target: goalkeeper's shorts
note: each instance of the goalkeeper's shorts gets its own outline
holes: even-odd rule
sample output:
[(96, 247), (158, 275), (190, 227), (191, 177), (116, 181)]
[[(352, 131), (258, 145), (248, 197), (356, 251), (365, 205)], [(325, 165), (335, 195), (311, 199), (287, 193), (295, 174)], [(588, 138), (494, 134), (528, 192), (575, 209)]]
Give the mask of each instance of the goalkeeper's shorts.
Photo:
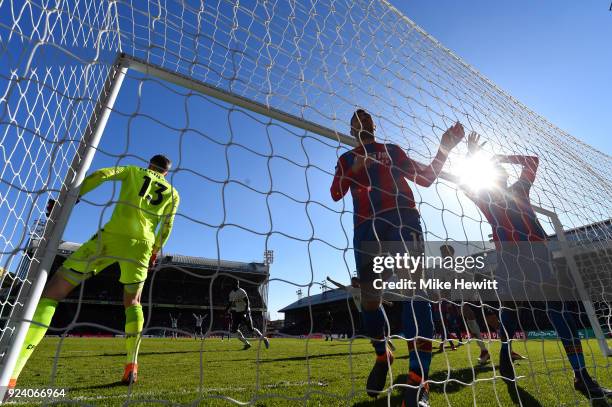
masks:
[[(152, 242), (138, 240), (112, 233), (106, 232), (102, 229), (65, 260), (63, 267), (77, 273), (81, 274), (83, 278), (79, 281), (70, 281), (76, 284), (87, 278), (100, 272), (113, 264), (118, 263), (121, 272), (120, 282), (125, 285), (144, 283), (147, 277), (149, 261), (152, 253)], [(72, 280), (71, 276), (69, 271), (68, 280)]]

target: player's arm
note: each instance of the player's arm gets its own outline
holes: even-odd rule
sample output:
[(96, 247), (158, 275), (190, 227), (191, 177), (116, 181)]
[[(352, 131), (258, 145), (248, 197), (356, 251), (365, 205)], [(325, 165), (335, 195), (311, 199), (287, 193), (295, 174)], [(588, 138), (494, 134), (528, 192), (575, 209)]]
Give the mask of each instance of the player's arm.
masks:
[[(81, 197), (92, 190), (96, 188), (103, 183), (112, 180), (123, 180), (127, 174), (126, 167), (112, 167), (108, 168), (99, 169), (85, 178), (82, 183), (76, 203), (79, 203)], [(46, 210), (46, 218), (50, 217), (53, 209), (56, 203), (55, 199), (52, 198), (48, 200)]]
[(349, 189), (352, 182), (352, 178), (354, 173), (351, 167), (348, 166), (344, 157), (345, 156), (341, 156), (337, 162), (334, 178), (330, 190), (331, 196), (334, 201), (338, 201), (343, 198)]
[(84, 179), (80, 188), (79, 197), (84, 195), (92, 190), (96, 188), (103, 183), (109, 181), (123, 180), (127, 175), (128, 171), (126, 166), (115, 167), (103, 168), (95, 171)]
[(156, 234), (155, 243), (153, 249), (153, 253), (156, 254), (166, 243), (171, 233), (173, 226), (175, 217), (179, 204), (180, 199), (178, 193), (175, 191), (172, 196), (172, 202), (167, 205), (162, 216), (162, 221), (160, 225)]
[(419, 163), (405, 156), (400, 167), (409, 174), (406, 176), (417, 184), (421, 186), (428, 187), (432, 185), (439, 175), (446, 161), (451, 150), (463, 139), (465, 134), (463, 126), (459, 121), (446, 130), (442, 136), (439, 148), (436, 155), (430, 164), (426, 165)]
[(536, 156), (508, 155), (496, 155), (492, 158), (500, 163), (506, 163), (510, 164), (521, 165), (522, 169), (520, 177), (520, 180), (525, 181), (530, 185), (535, 182), (536, 174), (539, 164), (539, 158)]

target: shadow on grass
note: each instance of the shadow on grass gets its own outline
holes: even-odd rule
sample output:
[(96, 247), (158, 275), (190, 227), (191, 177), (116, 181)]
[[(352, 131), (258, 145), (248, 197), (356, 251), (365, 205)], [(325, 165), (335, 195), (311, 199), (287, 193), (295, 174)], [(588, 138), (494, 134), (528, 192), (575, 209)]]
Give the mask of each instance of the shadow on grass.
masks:
[(530, 394), (530, 393), (518, 386), (513, 382), (506, 383), (507, 389), (511, 399), (515, 405), (521, 405), (525, 407), (542, 407), (542, 404)]
[[(337, 357), (341, 356), (346, 357), (350, 354), (346, 352), (342, 352), (340, 353), (334, 353), (320, 354), (305, 356), (299, 356), (283, 358), (277, 358), (262, 360), (260, 360), (260, 363), (271, 363), (285, 361), (304, 361), (308, 359), (312, 359), (332, 357)], [(370, 350), (366, 351), (360, 352), (353, 352), (349, 355), (369, 354), (373, 354), (374, 353)]]
[[(103, 357), (114, 357), (125, 356), (125, 352), (112, 352), (114, 353), (104, 352), (106, 353), (94, 354), (73, 355), (71, 354), (62, 354), (57, 358), (61, 359), (64, 358), (73, 359), (80, 358)], [(145, 352), (139, 352), (139, 356), (156, 355), (180, 354), (193, 353), (200, 353), (200, 350), (193, 350), (189, 351), (175, 351)], [(202, 350), (203, 353), (210, 352), (219, 352), (217, 351), (208, 351)]]
[(116, 381), (116, 382), (101, 384), (88, 386), (80, 387), (72, 387), (71, 390), (87, 390), (106, 389), (110, 389), (120, 387), (128, 388), (128, 385), (120, 381)]

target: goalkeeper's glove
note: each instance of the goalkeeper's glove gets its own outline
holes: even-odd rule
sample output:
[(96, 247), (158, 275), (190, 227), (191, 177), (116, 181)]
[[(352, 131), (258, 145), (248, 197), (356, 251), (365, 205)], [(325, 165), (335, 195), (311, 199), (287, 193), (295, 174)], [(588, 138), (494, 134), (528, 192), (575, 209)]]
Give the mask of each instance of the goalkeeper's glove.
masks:
[(49, 218), (57, 200), (50, 198), (47, 203), (46, 210), (45, 214), (47, 218)]

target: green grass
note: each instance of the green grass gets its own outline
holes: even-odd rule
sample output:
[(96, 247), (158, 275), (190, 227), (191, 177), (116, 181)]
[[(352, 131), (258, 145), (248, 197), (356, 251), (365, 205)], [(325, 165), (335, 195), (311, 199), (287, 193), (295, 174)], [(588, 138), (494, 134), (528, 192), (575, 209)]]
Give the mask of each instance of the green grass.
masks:
[[(130, 405), (154, 405), (154, 400), (167, 400), (175, 404), (223, 406), (234, 405), (223, 398), (230, 398), (244, 402), (255, 401), (256, 405), (269, 406), (306, 405), (310, 406), (387, 405), (386, 396), (372, 402), (364, 392), (365, 379), (373, 361), (371, 346), (364, 340), (326, 342), (320, 339), (272, 339), (270, 351), (256, 346), (243, 352), (239, 340), (223, 341), (214, 338), (199, 342), (192, 339), (145, 339), (141, 348), (139, 382), (131, 388)], [(68, 388), (67, 399), (97, 406), (119, 406), (127, 400), (128, 388), (118, 384), (124, 364), (123, 339), (69, 338), (62, 342), (57, 361), (57, 373), (53, 387)], [(432, 385), (431, 394), (432, 406), (467, 406), (475, 403), (479, 406), (515, 405), (506, 385), (500, 380), (493, 380), (493, 365), (472, 369), (478, 355), (478, 349), (473, 343), (454, 352), (434, 353), (430, 378), (441, 383)], [(589, 405), (587, 399), (573, 390), (571, 371), (558, 341), (531, 341), (515, 343), (515, 349), (530, 358), (517, 364), (518, 373), (526, 377), (519, 379), (520, 395), (523, 405), (530, 406)], [(47, 337), (39, 346), (22, 374), (18, 388), (43, 388), (48, 387), (60, 339)], [(602, 385), (612, 386), (612, 364), (598, 350), (596, 341), (583, 341), (587, 363)], [(394, 382), (404, 383), (408, 364), (406, 346), (396, 339), (396, 361), (393, 366)], [(399, 405), (400, 389), (391, 391), (391, 405)], [(499, 353), (499, 343), (493, 342), (490, 350), (495, 360)]]

